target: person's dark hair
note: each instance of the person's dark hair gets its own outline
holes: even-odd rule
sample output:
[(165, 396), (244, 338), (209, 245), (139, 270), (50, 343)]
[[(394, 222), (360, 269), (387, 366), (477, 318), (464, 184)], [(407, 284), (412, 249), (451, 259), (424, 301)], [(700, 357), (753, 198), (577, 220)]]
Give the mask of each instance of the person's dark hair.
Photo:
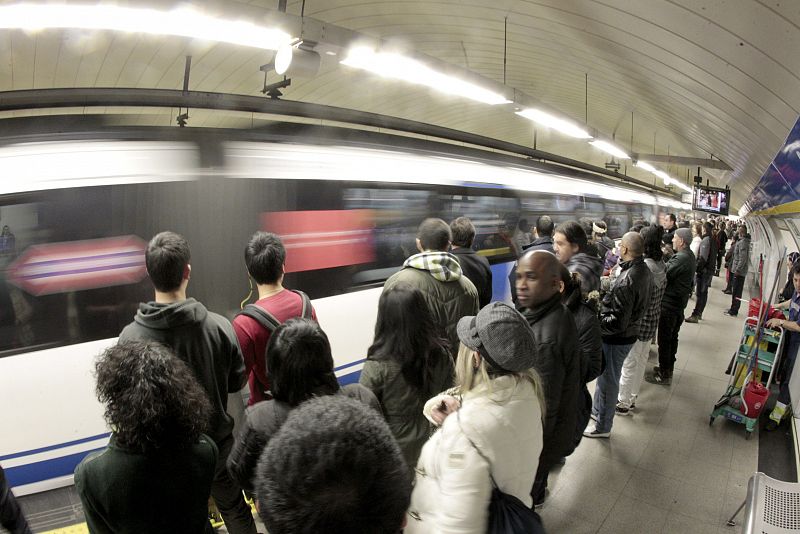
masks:
[(593, 234), (593, 220), (588, 217), (582, 217), (577, 220), (579, 224), (583, 229), (586, 236), (587, 236), (587, 241)]
[(690, 228), (691, 226), (691, 225), (690, 221), (686, 220), (682, 220), (678, 225), (677, 224), (678, 228)]
[(645, 226), (641, 223), (638, 223), (631, 227), (630, 226), (629, 232), (633, 232), (640, 233), (641, 231)]
[(286, 250), (280, 238), (276, 234), (260, 231), (253, 235), (247, 245), (244, 253), (246, 266), (249, 274), (258, 284), (274, 284), (279, 280), (282, 274), (286, 256)]
[(145, 255), (146, 269), (156, 290), (162, 292), (174, 291), (180, 287), (183, 279), (184, 272), (191, 258), (188, 242), (183, 236), (173, 232), (165, 231), (154, 236), (148, 244)]
[(452, 245), (459, 247), (468, 248), (472, 247), (476, 232), (474, 225), (468, 217), (458, 217), (450, 223), (450, 226), (452, 238)]
[(551, 217), (547, 215), (542, 215), (537, 219), (536, 228), (538, 235), (541, 237), (547, 236), (548, 237), (552, 237), (554, 230), (554, 225), (553, 221)]
[(255, 483), (259, 514), (270, 534), (307, 534), (330, 533), (390, 534), (399, 533), (409, 504), (412, 486), (411, 473), (389, 428), (380, 415), (359, 401), (343, 396), (310, 399), (292, 412), (262, 453), (256, 472)]
[(374, 341), (368, 352), (368, 359), (381, 360), (394, 360), (401, 364), (401, 371), (405, 380), (423, 396), (430, 397), (439, 392), (431, 390), (436, 358), (450, 358), (447, 341), (441, 338), (428, 306), (421, 291), (407, 284), (399, 284), (381, 294), (378, 306), (378, 313)]
[(794, 262), (792, 269), (792, 276), (799, 275), (800, 275), (800, 261), (795, 263)]
[(664, 232), (665, 232), (664, 228), (659, 225), (657, 226), (647, 226), (642, 228), (639, 232), (644, 242), (644, 257), (659, 261), (663, 259), (662, 241)]
[(562, 303), (573, 311), (582, 298), (582, 292), (578, 273), (571, 273), (564, 265), (559, 262), (559, 276), (561, 281), (564, 285), (564, 289), (562, 292)]
[(578, 252), (585, 252), (588, 242), (587, 235), (582, 225), (573, 220), (562, 223), (557, 226), (555, 232), (563, 234), (569, 243), (578, 246)]
[(417, 237), (420, 241), (421, 246), (424, 250), (441, 251), (447, 251), (449, 245), (452, 240), (452, 236), (450, 226), (442, 220), (437, 218), (428, 218), (421, 223), (418, 230)]
[(201, 433), (206, 431), (210, 420), (211, 406), (207, 395), (188, 366), (173, 354), (167, 346), (152, 342), (127, 342), (112, 346), (103, 353), (96, 363), (97, 397), (105, 406), (104, 416), (109, 426), (114, 429), (117, 442), (123, 447), (142, 452), (165, 448), (185, 448), (197, 442)]
[(334, 364), (328, 337), (316, 322), (308, 319), (294, 318), (278, 326), (272, 334), (268, 343), (266, 354), (267, 369), (273, 397), (293, 407), (314, 396), (332, 395), (340, 390), (334, 371)]
[(708, 236), (712, 238), (714, 230), (714, 226), (711, 222), (707, 222), (703, 224), (704, 234), (704, 236)]
[(607, 225), (604, 221), (600, 220), (598, 220), (593, 222), (593, 225), (595, 225), (600, 228), (604, 230), (607, 230)]
[(674, 223), (678, 222), (677, 221), (676, 215), (674, 213), (670, 213), (666, 216)]
[(518, 222), (517, 226), (520, 231), (525, 232), (529, 232), (530, 230), (530, 224), (529, 224), (527, 219), (525, 218), (521, 218)]

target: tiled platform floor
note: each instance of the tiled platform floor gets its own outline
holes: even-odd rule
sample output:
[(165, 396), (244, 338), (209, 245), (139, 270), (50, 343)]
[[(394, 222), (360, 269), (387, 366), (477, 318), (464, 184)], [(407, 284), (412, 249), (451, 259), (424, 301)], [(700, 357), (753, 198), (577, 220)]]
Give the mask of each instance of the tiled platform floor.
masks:
[[(744, 426), (719, 418), (709, 427), (709, 415), (715, 402), (725, 390), (729, 378), (724, 372), (739, 340), (747, 308), (745, 303), (737, 319), (723, 315), (722, 310), (730, 305), (730, 297), (721, 293), (725, 279), (714, 277), (703, 319), (699, 324), (684, 324), (681, 329), (675, 374), (670, 388), (644, 382), (633, 417), (617, 417), (609, 440), (585, 439), (563, 467), (550, 476), (550, 495), (541, 513), (549, 534), (581, 534), (585, 533), (634, 534), (720, 534), (739, 533), (740, 527), (726, 527), (725, 523), (745, 497), (748, 479), (757, 470), (758, 434), (745, 441)], [(648, 369), (657, 364), (657, 347), (653, 345)], [(687, 307), (687, 315), (695, 306), (692, 298)]]

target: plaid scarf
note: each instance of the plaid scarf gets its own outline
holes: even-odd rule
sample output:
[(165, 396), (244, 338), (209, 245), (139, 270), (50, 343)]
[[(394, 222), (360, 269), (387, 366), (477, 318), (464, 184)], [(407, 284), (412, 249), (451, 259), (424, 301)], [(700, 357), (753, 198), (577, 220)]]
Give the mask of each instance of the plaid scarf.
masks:
[(437, 280), (444, 282), (450, 282), (459, 280), (463, 274), (459, 263), (455, 256), (447, 252), (431, 251), (426, 251), (412, 256), (407, 259), (402, 267), (409, 267), (421, 270), (427, 271)]

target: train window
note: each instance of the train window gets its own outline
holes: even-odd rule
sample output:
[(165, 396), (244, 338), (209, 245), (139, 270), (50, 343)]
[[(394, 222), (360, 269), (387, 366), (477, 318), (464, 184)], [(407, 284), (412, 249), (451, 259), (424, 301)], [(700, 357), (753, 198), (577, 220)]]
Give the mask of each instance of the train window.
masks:
[(444, 218), (448, 222), (460, 216), (465, 216), (471, 219), (476, 229), (476, 235), (473, 248), (492, 259), (514, 255), (514, 235), (522, 231), (518, 229), (520, 213), (518, 199), (512, 197), (473, 195), (456, 195), (448, 194), (442, 195)]

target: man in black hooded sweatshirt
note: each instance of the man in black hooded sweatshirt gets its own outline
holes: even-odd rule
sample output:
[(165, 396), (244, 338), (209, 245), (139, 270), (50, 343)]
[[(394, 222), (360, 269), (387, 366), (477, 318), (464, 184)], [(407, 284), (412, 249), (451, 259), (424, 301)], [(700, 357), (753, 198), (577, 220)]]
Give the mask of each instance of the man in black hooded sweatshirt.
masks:
[(190, 367), (208, 396), (212, 406), (212, 417), (207, 433), (216, 443), (219, 453), (211, 494), (222, 516), (228, 531), (233, 534), (256, 534), (256, 527), (249, 506), (245, 503), (241, 489), (231, 478), (226, 469), (226, 461), (233, 444), (233, 418), (226, 412), (228, 394), (240, 391), (246, 380), (244, 361), (233, 327), (227, 319), (206, 309), (204, 305), (192, 298), (187, 298), (186, 292), (191, 273), (189, 245), (185, 238), (173, 232), (161, 232), (151, 239), (145, 254), (147, 271), (155, 289), (155, 301), (141, 303), (133, 322), (124, 328), (119, 338), (120, 343), (127, 341), (155, 341), (171, 347), (173, 352)]

